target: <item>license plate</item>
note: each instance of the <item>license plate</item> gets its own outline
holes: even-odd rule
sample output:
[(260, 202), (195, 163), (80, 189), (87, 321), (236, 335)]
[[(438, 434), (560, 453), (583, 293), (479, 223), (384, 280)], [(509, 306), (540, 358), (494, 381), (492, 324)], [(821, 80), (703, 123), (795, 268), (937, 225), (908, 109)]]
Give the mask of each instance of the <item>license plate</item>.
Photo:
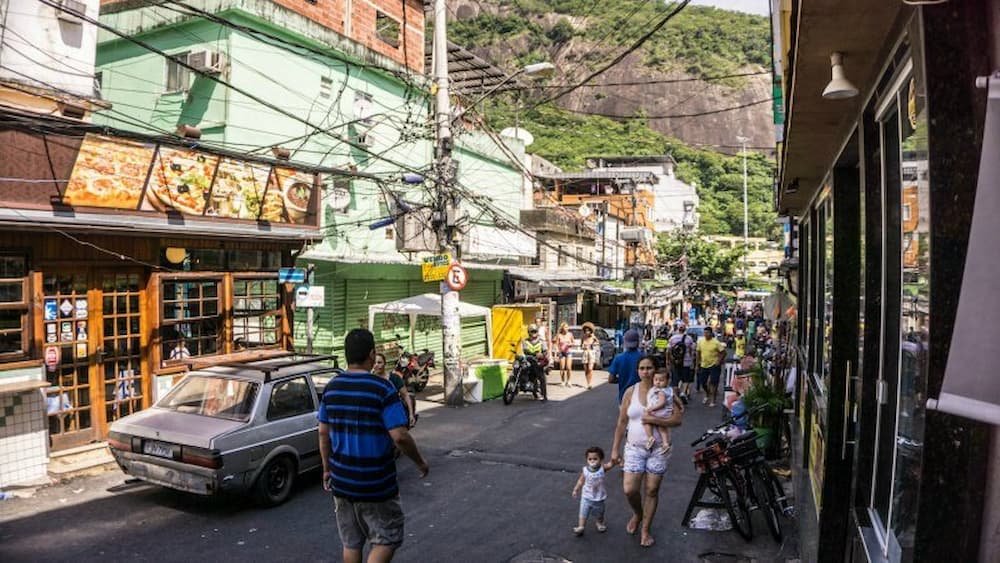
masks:
[(171, 446), (165, 443), (148, 440), (143, 442), (143, 453), (149, 455), (171, 459), (173, 458), (173, 450)]

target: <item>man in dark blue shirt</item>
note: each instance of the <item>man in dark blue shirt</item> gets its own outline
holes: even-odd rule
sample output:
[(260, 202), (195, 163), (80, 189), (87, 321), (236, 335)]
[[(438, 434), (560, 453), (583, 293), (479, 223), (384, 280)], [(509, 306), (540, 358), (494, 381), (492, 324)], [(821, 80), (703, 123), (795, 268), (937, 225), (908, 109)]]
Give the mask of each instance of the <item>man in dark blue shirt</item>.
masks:
[(624, 351), (616, 355), (608, 369), (609, 373), (617, 378), (619, 388), (618, 400), (621, 404), (622, 397), (626, 389), (639, 381), (638, 372), (638, 363), (643, 355), (639, 349), (640, 339), (638, 331), (630, 328), (623, 336)]
[(416, 464), (423, 478), (429, 469), (407, 429), (407, 414), (393, 385), (388, 381), (370, 373), (375, 360), (374, 336), (366, 329), (354, 329), (345, 337), (345, 354), (348, 365), (347, 371), (331, 380), (325, 388), (318, 413), (319, 425), (319, 443), (323, 464), (324, 489), (333, 492), (338, 529), (343, 547), (343, 560), (347, 563), (360, 563), (365, 542), (373, 544), (369, 560), (388, 562), (404, 539), (404, 516), (400, 504), (393, 447), (397, 447)]

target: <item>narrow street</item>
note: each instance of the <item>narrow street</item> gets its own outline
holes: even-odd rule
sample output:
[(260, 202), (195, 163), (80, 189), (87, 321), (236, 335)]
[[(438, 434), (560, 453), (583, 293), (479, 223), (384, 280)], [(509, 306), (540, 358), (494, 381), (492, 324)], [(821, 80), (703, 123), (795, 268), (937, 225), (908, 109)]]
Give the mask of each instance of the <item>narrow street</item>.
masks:
[[(777, 546), (766, 533), (763, 522), (755, 518), (756, 538), (748, 544), (731, 531), (713, 532), (683, 529), (679, 523), (698, 476), (690, 460), (690, 442), (719, 417), (694, 400), (674, 437), (675, 453), (668, 471), (653, 532), (658, 544), (649, 549), (641, 548), (636, 537), (626, 535), (627, 508), (620, 490), (620, 469), (613, 470), (608, 507), (608, 533), (598, 534), (591, 524), (581, 539), (571, 533), (579, 504), (570, 494), (588, 446), (599, 445), (610, 450), (616, 412), (616, 385), (599, 384), (588, 393), (582, 386), (583, 374), (575, 371), (573, 389), (550, 385), (550, 402), (541, 404), (522, 394), (509, 407), (497, 400), (453, 410), (427, 402), (414, 433), (432, 468), (429, 477), (420, 481), (408, 459), (399, 462), (407, 538), (396, 561), (432, 561), (449, 557), (457, 561), (542, 561), (544, 556), (578, 562), (649, 560), (690, 561), (783, 561), (796, 559), (794, 523), (786, 521), (786, 544)], [(177, 561), (206, 560), (340, 560), (340, 546), (329, 498), (320, 487), (318, 473), (304, 476), (290, 502), (268, 511), (240, 499), (205, 499), (147, 485), (124, 485), (121, 472), (111, 471), (41, 490), (32, 498), (0, 502), (0, 561), (57, 561), (71, 556), (78, 561), (136, 560)], [(606, 382), (606, 373), (596, 372), (595, 382)]]

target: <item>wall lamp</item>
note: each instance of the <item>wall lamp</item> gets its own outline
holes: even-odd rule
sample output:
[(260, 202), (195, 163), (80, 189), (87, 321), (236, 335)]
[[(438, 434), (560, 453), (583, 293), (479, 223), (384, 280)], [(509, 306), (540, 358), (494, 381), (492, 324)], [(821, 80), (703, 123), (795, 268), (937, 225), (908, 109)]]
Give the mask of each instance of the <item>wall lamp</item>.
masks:
[(831, 67), (832, 79), (822, 93), (822, 98), (836, 100), (853, 98), (859, 94), (859, 90), (845, 77), (843, 62), (843, 55), (839, 52), (835, 52), (831, 54)]

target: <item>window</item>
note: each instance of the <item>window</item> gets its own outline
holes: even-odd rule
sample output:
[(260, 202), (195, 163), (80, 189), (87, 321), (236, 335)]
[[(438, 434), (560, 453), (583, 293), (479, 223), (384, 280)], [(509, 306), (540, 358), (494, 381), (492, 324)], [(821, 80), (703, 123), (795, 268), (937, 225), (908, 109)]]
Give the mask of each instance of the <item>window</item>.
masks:
[(911, 209), (909, 204), (904, 204), (902, 207), (902, 221), (910, 221), (911, 215)]
[(162, 354), (164, 362), (220, 353), (220, 340), (223, 326), (220, 305), (220, 279), (187, 279), (167, 280), (162, 282), (162, 308), (161, 312)]
[(376, 35), (379, 39), (397, 49), (400, 44), (400, 35), (401, 27), (399, 22), (378, 10), (376, 13)]
[(28, 323), (27, 257), (23, 255), (7, 254), (0, 254), (0, 358), (25, 356), (29, 353), (30, 334)]
[(320, 88), (319, 93), (320, 97), (325, 98), (330, 98), (332, 95), (332, 90), (333, 80), (329, 77), (324, 76), (320, 78)]
[(576, 265), (578, 268), (582, 268), (584, 264), (583, 259), (583, 249), (577, 246), (576, 251)]
[(280, 287), (276, 279), (247, 279), (233, 278), (233, 334), (234, 350), (272, 346), (278, 346), (282, 316)]
[(192, 375), (181, 380), (156, 406), (179, 412), (232, 420), (246, 421), (250, 418), (257, 395), (259, 385), (248, 381), (216, 377)]
[(315, 409), (313, 397), (305, 377), (301, 377), (275, 384), (269, 401), (267, 415), (267, 420), (275, 420), (305, 414), (311, 414)]
[(186, 63), (188, 53), (184, 52), (170, 57), (166, 60), (166, 66), (165, 93), (186, 92), (190, 86), (190, 71), (179, 63)]
[(564, 245), (559, 245), (557, 252), (557, 266), (566, 266), (566, 253)]

